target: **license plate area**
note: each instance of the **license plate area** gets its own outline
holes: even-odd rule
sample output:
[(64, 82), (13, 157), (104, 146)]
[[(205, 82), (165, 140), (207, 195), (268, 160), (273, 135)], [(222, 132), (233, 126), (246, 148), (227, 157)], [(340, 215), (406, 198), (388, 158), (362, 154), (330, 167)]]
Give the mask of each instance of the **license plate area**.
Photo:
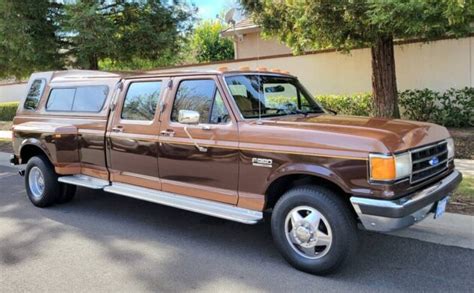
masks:
[(434, 218), (437, 219), (441, 217), (445, 212), (447, 203), (449, 198), (449, 196), (447, 196), (437, 202), (435, 212)]

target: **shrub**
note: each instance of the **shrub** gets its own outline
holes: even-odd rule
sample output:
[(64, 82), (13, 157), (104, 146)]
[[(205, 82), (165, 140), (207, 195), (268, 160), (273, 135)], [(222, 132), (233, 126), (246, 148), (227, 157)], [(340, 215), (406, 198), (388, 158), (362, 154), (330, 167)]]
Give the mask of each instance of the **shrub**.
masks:
[(474, 88), (470, 87), (466, 87), (461, 89), (450, 89), (443, 93), (439, 93), (428, 89), (418, 90), (407, 90), (401, 93), (399, 97), (399, 102), (402, 109), (402, 117), (405, 118), (420, 121), (426, 121), (435, 123), (449, 127), (461, 127), (474, 126)]
[(314, 97), (326, 108), (335, 111), (339, 114), (347, 115), (364, 116), (372, 116), (373, 112), (372, 99), (371, 95), (368, 93), (361, 93), (363, 94), (347, 95), (322, 95)]
[(19, 102), (8, 102), (4, 103), (0, 103), (0, 121), (12, 121), (16, 113), (16, 111), (18, 107)]

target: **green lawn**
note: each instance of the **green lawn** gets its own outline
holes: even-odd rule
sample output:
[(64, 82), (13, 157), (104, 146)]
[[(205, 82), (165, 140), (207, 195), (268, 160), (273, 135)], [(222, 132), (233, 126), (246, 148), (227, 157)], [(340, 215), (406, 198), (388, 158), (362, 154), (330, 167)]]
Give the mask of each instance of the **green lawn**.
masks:
[(474, 177), (465, 176), (463, 179), (454, 196), (455, 199), (459, 198), (462, 199), (474, 201)]
[(11, 130), (12, 122), (8, 121), (0, 121), (0, 130)]

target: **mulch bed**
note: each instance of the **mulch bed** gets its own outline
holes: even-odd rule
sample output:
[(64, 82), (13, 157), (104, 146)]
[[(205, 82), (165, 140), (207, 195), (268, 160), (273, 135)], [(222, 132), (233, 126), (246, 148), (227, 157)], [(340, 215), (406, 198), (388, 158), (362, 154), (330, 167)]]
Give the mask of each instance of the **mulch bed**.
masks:
[(467, 215), (474, 215), (474, 201), (466, 199), (454, 199), (456, 200), (451, 200), (448, 205), (446, 211), (449, 212)]
[(456, 158), (461, 159), (474, 159), (474, 126), (469, 128), (464, 128), (460, 129), (456, 128), (452, 128), (448, 129), (454, 140), (456, 153)]

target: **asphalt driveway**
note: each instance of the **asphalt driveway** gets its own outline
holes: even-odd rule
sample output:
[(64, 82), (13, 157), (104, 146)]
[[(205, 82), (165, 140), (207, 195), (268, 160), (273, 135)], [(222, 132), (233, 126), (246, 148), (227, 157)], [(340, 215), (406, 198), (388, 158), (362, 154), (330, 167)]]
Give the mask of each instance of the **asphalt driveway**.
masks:
[(248, 226), (101, 192), (81, 189), (76, 199), (71, 203), (46, 209), (39, 209), (32, 206), (26, 198), (22, 178), (15, 174), (15, 169), (0, 166), (0, 292), (14, 292), (23, 291), (46, 292), (72, 291), (79, 292), (131, 292), (144, 291), (175, 292), (192, 291), (233, 292), (264, 291), (281, 292), (285, 291), (336, 292), (346, 291), (359, 292), (382, 291), (386, 292), (415, 291), (446, 292), (471, 292), (474, 287), (474, 250), (430, 243), (411, 239), (372, 233), (361, 233), (362, 244), (356, 259), (340, 273), (326, 277), (319, 277), (296, 271), (281, 258), (273, 245), (268, 223)]

